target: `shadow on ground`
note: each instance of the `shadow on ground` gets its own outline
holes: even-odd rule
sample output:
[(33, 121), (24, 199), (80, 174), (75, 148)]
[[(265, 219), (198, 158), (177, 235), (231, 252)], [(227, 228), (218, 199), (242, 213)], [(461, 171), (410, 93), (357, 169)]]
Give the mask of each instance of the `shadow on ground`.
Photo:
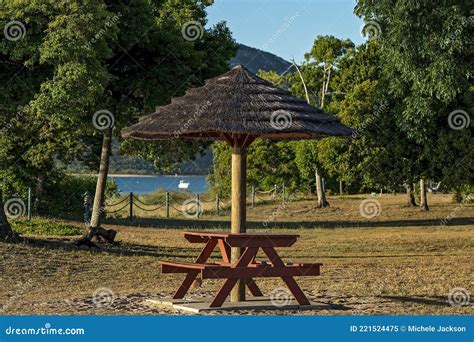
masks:
[(397, 301), (399, 302), (419, 304), (428, 305), (434, 306), (449, 307), (450, 305), (447, 299), (447, 297), (440, 296), (428, 297), (406, 296), (389, 296), (385, 295), (387, 296), (380, 296), (380, 298), (389, 299), (393, 301)]
[[(411, 220), (405, 220), (373, 221), (269, 221), (247, 221), (247, 228), (262, 229), (289, 229), (312, 228), (359, 228), (382, 227), (424, 227), (441, 225), (441, 219), (429, 219), (421, 220), (417, 219)], [(230, 229), (230, 222), (226, 220), (212, 220), (198, 219), (192, 220), (176, 219), (154, 218), (137, 218), (132, 221), (121, 218), (111, 218), (104, 220), (104, 224), (118, 225), (138, 227), (149, 227), (175, 229)], [(465, 217), (467, 218), (452, 218), (447, 226), (474, 225), (474, 218)]]
[(75, 245), (76, 240), (72, 238), (54, 239), (46, 239), (27, 237), (29, 238), (24, 238), (22, 243), (32, 247), (53, 249), (74, 250), (85, 250), (93, 252), (125, 256), (149, 256), (163, 258), (171, 258), (175, 259), (181, 257), (185, 258), (197, 253), (197, 249), (191, 248), (169, 247), (132, 243), (116, 243), (112, 245), (104, 243), (98, 244), (98, 248), (91, 248), (83, 246), (79, 247)]

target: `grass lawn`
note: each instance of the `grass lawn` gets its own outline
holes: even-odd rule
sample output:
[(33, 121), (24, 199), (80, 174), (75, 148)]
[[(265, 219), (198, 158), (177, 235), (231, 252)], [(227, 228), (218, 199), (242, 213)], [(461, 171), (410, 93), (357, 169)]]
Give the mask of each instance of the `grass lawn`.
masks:
[[(472, 295), (474, 287), (474, 219), (474, 205), (453, 205), (450, 195), (430, 194), (430, 212), (420, 212), (418, 208), (404, 208), (405, 195), (385, 195), (379, 198), (382, 210), (379, 215), (371, 219), (363, 218), (358, 210), (361, 200), (370, 196), (329, 197), (331, 208), (315, 209), (312, 201), (291, 202), (285, 205), (278, 204), (260, 205), (248, 212), (250, 230), (280, 233), (296, 233), (302, 236), (293, 247), (279, 250), (286, 261), (311, 261), (324, 263), (321, 276), (300, 278), (299, 283), (310, 299), (318, 302), (335, 304), (332, 309), (297, 312), (247, 312), (251, 314), (371, 315), (412, 314), (429, 315), (442, 314), (474, 314), (473, 304), (453, 308), (448, 302), (448, 295), (453, 288), (463, 288)], [(145, 298), (169, 297), (182, 280), (182, 275), (159, 275), (159, 260), (192, 260), (198, 255), (200, 246), (191, 245), (182, 238), (182, 229), (226, 229), (225, 217), (205, 216), (198, 220), (139, 220), (133, 226), (120, 219), (110, 220), (104, 227), (118, 230), (117, 240), (121, 242), (116, 246), (104, 246), (100, 250), (74, 247), (73, 243), (82, 227), (82, 222), (60, 222), (36, 219), (33, 223), (18, 221), (13, 225), (29, 241), (17, 244), (0, 243), (0, 309), (3, 314), (97, 314), (101, 315), (132, 314), (177, 314), (168, 309), (147, 305)], [(193, 289), (189, 297), (211, 295), (221, 286), (222, 281), (205, 281), (201, 287)], [(258, 279), (258, 283), (266, 294), (284, 285), (277, 279)], [(95, 295), (103, 287), (111, 291), (109, 305), (98, 305)], [(451, 214), (451, 218), (444, 227), (440, 221)]]

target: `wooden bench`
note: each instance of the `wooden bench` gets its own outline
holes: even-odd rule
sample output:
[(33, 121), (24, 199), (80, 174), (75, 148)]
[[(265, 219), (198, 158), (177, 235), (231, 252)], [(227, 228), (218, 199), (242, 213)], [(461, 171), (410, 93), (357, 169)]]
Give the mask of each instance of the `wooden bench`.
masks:
[[(161, 261), (161, 273), (183, 273), (187, 274), (180, 287), (172, 298), (176, 299), (183, 298), (196, 278), (207, 279), (226, 279), (226, 281), (212, 302), (210, 307), (220, 307), (223, 303), (239, 279), (243, 280), (253, 296), (263, 296), (253, 278), (262, 277), (281, 277), (300, 305), (310, 305), (309, 301), (296, 282), (293, 277), (298, 276), (315, 276), (320, 275), (321, 263), (284, 263), (276, 252), (275, 247), (291, 247), (300, 235), (266, 234), (240, 234), (197, 232), (187, 232), (183, 235), (190, 243), (204, 243), (205, 245), (195, 262)], [(231, 247), (239, 247), (243, 249), (241, 256), (237, 263), (232, 264), (230, 258)], [(218, 245), (223, 261), (211, 263), (206, 262), (216, 246)], [(261, 248), (270, 261), (256, 261), (257, 252)]]

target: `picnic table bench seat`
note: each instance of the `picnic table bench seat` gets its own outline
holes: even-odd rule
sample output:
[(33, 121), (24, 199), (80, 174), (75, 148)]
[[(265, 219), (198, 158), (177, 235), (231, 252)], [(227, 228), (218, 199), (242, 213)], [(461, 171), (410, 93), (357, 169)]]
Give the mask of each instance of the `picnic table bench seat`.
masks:
[(161, 271), (163, 274), (168, 273), (187, 273), (191, 270), (198, 270), (201, 275), (201, 279), (239, 278), (250, 277), (279, 277), (283, 275), (288, 276), (313, 276), (320, 275), (320, 269), (321, 263), (287, 263), (283, 266), (275, 266), (269, 262), (259, 262), (248, 265), (244, 267), (238, 267), (229, 263), (224, 262), (208, 263), (185, 262), (173, 261), (161, 261)]
[[(185, 273), (186, 276), (181, 285), (174, 295), (174, 300), (183, 298), (196, 278), (207, 279), (226, 279), (224, 284), (210, 305), (212, 307), (220, 307), (239, 280), (243, 281), (253, 295), (257, 297), (264, 296), (253, 278), (278, 277), (282, 279), (300, 305), (310, 305), (309, 301), (293, 278), (299, 276), (315, 276), (320, 275), (321, 263), (290, 262), (284, 263), (275, 250), (276, 247), (291, 247), (300, 235), (288, 234), (260, 234), (256, 233), (246, 234), (236, 234), (209, 232), (184, 232), (185, 239), (192, 243), (201, 243), (205, 245), (200, 254), (194, 262), (176, 261), (161, 261), (161, 273)], [(231, 263), (231, 247), (243, 248), (243, 252), (237, 262)], [(210, 262), (208, 260), (216, 246), (222, 254), (222, 261)], [(257, 253), (260, 248), (269, 259), (256, 261)]]

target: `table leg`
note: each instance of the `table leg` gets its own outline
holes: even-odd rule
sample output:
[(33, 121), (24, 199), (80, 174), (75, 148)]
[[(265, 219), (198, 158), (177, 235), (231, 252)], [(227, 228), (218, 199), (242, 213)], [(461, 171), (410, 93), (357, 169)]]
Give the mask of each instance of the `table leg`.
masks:
[[(309, 301), (293, 277), (285, 276), (281, 277), (297, 301), (301, 305), (310, 305)], [(270, 247), (262, 247), (263, 250), (273, 264), (275, 266), (282, 267), (286, 267), (281, 259), (276, 252), (274, 248)]]
[(247, 278), (246, 280), (246, 284), (249, 289), (251, 293), (254, 297), (258, 297), (263, 296), (263, 294), (255, 282), (256, 281), (252, 278)]
[(224, 262), (230, 263), (231, 261), (231, 248), (224, 240), (220, 239), (218, 241), (218, 245), (220, 249), (223, 259)]
[[(238, 278), (230, 278), (232, 279), (227, 279), (222, 287), (212, 302), (211, 301), (210, 307), (221, 307), (225, 300), (229, 295), (231, 291), (238, 281)], [(236, 265), (236, 267), (246, 267), (251, 263), (258, 251), (258, 247), (248, 247), (244, 251)]]
[[(184, 297), (198, 275), (199, 275), (200, 271), (193, 270), (188, 272), (185, 278), (173, 297), (173, 299), (180, 299), (184, 298)], [(205, 246), (197, 258), (195, 262), (198, 263), (204, 263), (209, 257), (217, 244), (217, 239), (209, 239)]]
[(184, 297), (198, 275), (199, 275), (200, 271), (189, 271), (186, 276), (182, 283), (178, 289), (175, 293), (173, 297), (173, 299), (180, 299), (184, 298)]

